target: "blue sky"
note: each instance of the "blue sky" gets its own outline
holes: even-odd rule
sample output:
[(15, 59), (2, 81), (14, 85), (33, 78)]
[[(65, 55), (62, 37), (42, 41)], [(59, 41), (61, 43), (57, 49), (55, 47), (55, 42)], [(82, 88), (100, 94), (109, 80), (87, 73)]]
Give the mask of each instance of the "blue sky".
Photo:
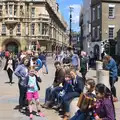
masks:
[(77, 31), (79, 31), (80, 30), (79, 25), (79, 18), (80, 12), (82, 1), (83, 0), (56, 0), (59, 4), (60, 11), (62, 15), (63, 15), (65, 20), (66, 20), (69, 26), (69, 6), (72, 6), (74, 8), (72, 14), (72, 30)]

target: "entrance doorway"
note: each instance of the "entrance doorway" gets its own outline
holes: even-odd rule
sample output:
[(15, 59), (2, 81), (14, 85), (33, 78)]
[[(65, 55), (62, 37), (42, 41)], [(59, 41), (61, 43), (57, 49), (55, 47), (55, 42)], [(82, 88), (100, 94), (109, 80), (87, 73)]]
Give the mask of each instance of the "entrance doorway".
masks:
[(14, 42), (9, 42), (11, 43), (7, 43), (6, 46), (6, 50), (7, 50), (13, 53), (17, 54), (18, 52), (18, 45)]

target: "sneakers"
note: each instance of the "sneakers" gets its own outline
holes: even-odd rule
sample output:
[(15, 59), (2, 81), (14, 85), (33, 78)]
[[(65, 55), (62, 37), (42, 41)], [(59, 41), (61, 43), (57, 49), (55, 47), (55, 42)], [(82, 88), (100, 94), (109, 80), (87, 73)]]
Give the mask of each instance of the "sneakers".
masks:
[(39, 116), (41, 117), (45, 117), (45, 115), (41, 112), (35, 114)]
[(34, 119), (33, 118), (33, 114), (30, 114), (30, 120)]

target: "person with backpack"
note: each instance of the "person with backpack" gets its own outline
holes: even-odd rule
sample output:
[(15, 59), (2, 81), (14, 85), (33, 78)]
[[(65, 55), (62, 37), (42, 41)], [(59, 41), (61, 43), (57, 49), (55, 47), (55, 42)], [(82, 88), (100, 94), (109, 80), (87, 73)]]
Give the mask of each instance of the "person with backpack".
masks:
[(25, 82), (25, 86), (27, 87), (26, 97), (28, 101), (29, 111), (29, 115), (30, 119), (33, 119), (33, 107), (32, 106), (33, 102), (33, 98), (35, 100), (37, 111), (37, 115), (41, 116), (39, 117), (44, 117), (44, 115), (41, 111), (40, 108), (39, 93), (38, 92), (40, 89), (38, 82), (42, 82), (41, 81), (40, 77), (37, 76), (35, 72), (36, 72), (34, 68), (35, 67), (31, 67), (29, 71), (28, 77), (27, 75)]
[(40, 77), (42, 66), (42, 61), (37, 57), (39, 56), (36, 56), (32, 58), (33, 64), (34, 67), (35, 65), (35, 69), (38, 73)]

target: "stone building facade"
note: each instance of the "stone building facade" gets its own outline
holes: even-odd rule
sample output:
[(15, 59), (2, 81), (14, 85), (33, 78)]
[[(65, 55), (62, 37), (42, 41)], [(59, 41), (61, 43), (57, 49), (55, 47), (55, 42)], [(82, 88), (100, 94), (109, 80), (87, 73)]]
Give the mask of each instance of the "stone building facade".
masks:
[(117, 50), (119, 46), (117, 45), (116, 44), (119, 39), (118, 38), (118, 33), (120, 29), (120, 14), (119, 16), (120, 10), (120, 0), (92, 0), (91, 3), (91, 21), (92, 41), (91, 47), (93, 47), (93, 51), (95, 55), (97, 55), (99, 59), (101, 58), (101, 54), (107, 47), (107, 50), (108, 54), (113, 55), (118, 54), (118, 50)]
[(21, 50), (31, 49), (32, 50), (37, 50), (38, 48), (45, 49), (49, 52), (56, 50), (58, 50), (68, 45), (68, 36), (66, 33), (67, 24), (60, 13), (58, 4), (56, 4), (56, 0), (1, 0), (0, 3), (0, 49), (3, 50), (8, 50), (16, 52), (16, 53)]
[(81, 33), (81, 49), (88, 53), (89, 56), (90, 52), (91, 46), (90, 48), (91, 40), (91, 0), (84, 0), (83, 3), (83, 4), (80, 15), (80, 25), (81, 31), (80, 29)]

